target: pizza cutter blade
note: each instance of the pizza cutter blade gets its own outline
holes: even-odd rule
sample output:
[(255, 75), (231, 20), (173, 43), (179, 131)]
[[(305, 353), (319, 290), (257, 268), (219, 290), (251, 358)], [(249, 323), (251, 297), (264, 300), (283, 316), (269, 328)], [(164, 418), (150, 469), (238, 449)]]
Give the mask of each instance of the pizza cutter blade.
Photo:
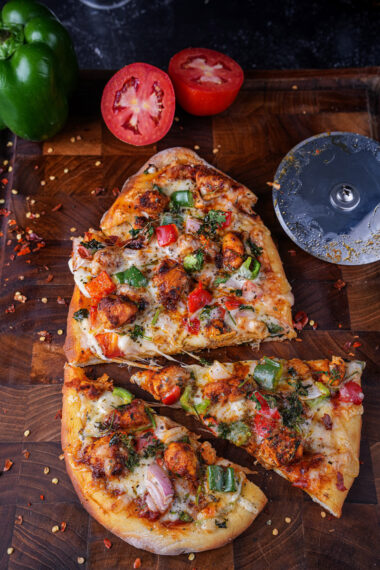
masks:
[(303, 141), (294, 147), (284, 158), (276, 171), (273, 188), (273, 201), (276, 214), (284, 230), (297, 245), (310, 254), (327, 262), (345, 265), (360, 265), (380, 260), (380, 144), (370, 138), (350, 132), (332, 132), (319, 134)]

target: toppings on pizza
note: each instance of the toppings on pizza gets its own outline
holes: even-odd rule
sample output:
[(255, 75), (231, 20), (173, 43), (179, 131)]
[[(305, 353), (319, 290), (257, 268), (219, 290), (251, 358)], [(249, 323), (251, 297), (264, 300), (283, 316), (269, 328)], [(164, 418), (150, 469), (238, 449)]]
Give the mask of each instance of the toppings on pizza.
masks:
[[(355, 436), (360, 439), (360, 416), (363, 410), (361, 405), (363, 398), (360, 380), (364, 364), (360, 362), (346, 362), (342, 358), (333, 356), (331, 360), (302, 361), (298, 359), (287, 360), (265, 357), (259, 361), (247, 361), (223, 364), (217, 361), (204, 367), (198, 365), (166, 367), (160, 370), (138, 372), (130, 379), (150, 392), (155, 398), (167, 403), (179, 403), (185, 411), (194, 415), (209, 429), (218, 436), (244, 448), (258, 460), (264, 467), (274, 469), (286, 477), (295, 485), (301, 487), (339, 516), (340, 510), (332, 505), (328, 489), (333, 483), (334, 489), (338, 472), (349, 473), (352, 480), (358, 468), (358, 450), (353, 445), (347, 422), (353, 421), (358, 431)], [(207, 305), (207, 313), (211, 314), (216, 309)], [(170, 397), (175, 387), (175, 398)]]
[[(224, 521), (223, 529), (229, 527), (229, 518), (236, 509), (249, 513), (251, 521), (265, 504), (265, 498), (257, 488), (261, 501), (261, 506), (253, 502), (246, 490), (256, 487), (248, 481), (242, 469), (218, 457), (209, 442), (199, 443), (198, 438), (183, 427), (164, 417), (156, 415), (146, 403), (133, 397), (132, 393), (121, 387), (115, 387), (105, 374), (97, 380), (89, 380), (82, 370), (68, 367), (65, 378), (63, 415), (66, 446), (65, 453), (71, 467), (71, 476), (82, 481), (81, 491), (88, 497), (102, 497), (102, 513), (107, 508), (124, 519), (128, 517), (136, 517), (162, 534), (164, 529), (181, 527), (182, 534), (193, 522), (204, 532), (217, 532), (218, 522)], [(150, 378), (158, 394), (166, 382), (172, 386), (166, 398), (177, 388), (179, 392), (189, 375), (178, 367), (168, 367)]]
[[(250, 341), (258, 342), (271, 338), (281, 339), (294, 337), (290, 313), (292, 297), (268, 231), (252, 209), (256, 197), (247, 189), (200, 160), (195, 153), (185, 150), (188, 159), (179, 158), (184, 150), (173, 151), (173, 161), (155, 166), (155, 157), (130, 181), (102, 221), (103, 231), (90, 230), (83, 238), (75, 238), (70, 266), (79, 290), (70, 319), (76, 319), (77, 326), (72, 333), (88, 356), (100, 360), (116, 358), (137, 360), (141, 357)], [(78, 357), (82, 363), (87, 357), (81, 351)], [(75, 317), (81, 309), (82, 319)], [(112, 332), (114, 336), (101, 337)]]

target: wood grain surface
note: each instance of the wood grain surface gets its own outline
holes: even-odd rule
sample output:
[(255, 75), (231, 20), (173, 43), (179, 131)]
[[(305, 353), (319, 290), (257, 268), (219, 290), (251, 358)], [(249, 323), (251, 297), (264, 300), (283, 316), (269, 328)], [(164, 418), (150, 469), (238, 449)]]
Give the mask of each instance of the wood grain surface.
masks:
[[(109, 73), (83, 73), (71, 110), (71, 118), (62, 133), (42, 145), (17, 139), (6, 132), (0, 133), (1, 162), (0, 221), (1, 225), (0, 376), (0, 467), (10, 458), (13, 466), (0, 476), (0, 567), (37, 569), (104, 568), (132, 568), (136, 558), (141, 558), (143, 569), (177, 570), (188, 569), (323, 569), (373, 568), (379, 565), (380, 433), (379, 337), (380, 323), (380, 264), (357, 267), (334, 266), (309, 256), (292, 243), (279, 226), (271, 203), (271, 189), (268, 184), (285, 152), (303, 139), (327, 130), (353, 131), (379, 139), (380, 69), (248, 73), (239, 98), (229, 110), (214, 118), (194, 118), (178, 109), (177, 118), (167, 136), (156, 145), (136, 149), (113, 138), (102, 122), (99, 110), (100, 95)], [(62, 349), (73, 281), (67, 266), (72, 238), (97, 225), (103, 212), (110, 206), (123, 182), (155, 152), (174, 145), (199, 146), (198, 154), (252, 189), (259, 197), (257, 210), (272, 231), (295, 295), (294, 313), (302, 309), (318, 325), (315, 331), (309, 324), (294, 342), (266, 343), (260, 352), (244, 346), (216, 350), (212, 355), (226, 361), (269, 354), (284, 357), (318, 358), (335, 354), (355, 357), (368, 362), (362, 381), (365, 395), (360, 474), (349, 494), (340, 520), (321, 514), (321, 508), (281, 478), (256, 466), (252, 479), (268, 495), (269, 504), (251, 527), (231, 544), (215, 551), (197, 554), (193, 561), (186, 555), (168, 558), (137, 550), (116, 538), (88, 516), (77, 498), (65, 470), (60, 443), (60, 416), (64, 357)], [(249, 455), (224, 441), (215, 441), (219, 452), (247, 467), (251, 465)], [(101, 365), (116, 381), (142, 396), (142, 391), (128, 383), (132, 368)], [(195, 422), (180, 411), (165, 408), (163, 412), (204, 435)], [(25, 230), (38, 252), (17, 256), (24, 242)], [(52, 527), (66, 523), (65, 531), (52, 532)], [(345, 283), (341, 290), (335, 285), (339, 279)], [(111, 549), (105, 547), (104, 539), (111, 540)]]

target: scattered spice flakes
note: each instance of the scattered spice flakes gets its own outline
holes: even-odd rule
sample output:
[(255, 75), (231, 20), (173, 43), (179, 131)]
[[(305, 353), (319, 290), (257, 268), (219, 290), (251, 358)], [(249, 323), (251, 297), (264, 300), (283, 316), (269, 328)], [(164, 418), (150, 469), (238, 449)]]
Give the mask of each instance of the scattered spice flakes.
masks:
[(31, 433), (32, 432), (28, 429), (24, 431), (24, 437), (29, 437), (29, 436)]
[(15, 306), (16, 305), (13, 304), (9, 305), (5, 310), (6, 315), (8, 313), (14, 313), (15, 311)]
[(65, 532), (65, 531), (67, 527), (67, 523), (63, 521), (64, 522), (61, 522), (60, 526), (60, 530), (61, 532)]
[(358, 348), (362, 346), (362, 343), (358, 341), (356, 341), (352, 343), (352, 348)]
[(282, 186), (278, 183), (274, 182), (266, 182), (267, 185), (274, 188), (274, 189), (279, 190), (281, 187)]
[(11, 459), (6, 459), (5, 462), (4, 469), (3, 467), (3, 472), (5, 472), (9, 471), (12, 467), (14, 463)]
[(9, 217), (9, 216), (12, 212), (9, 210), (5, 208), (1, 208), (0, 211), (0, 216)]
[(188, 560), (193, 561), (195, 559), (195, 555), (194, 553), (190, 553), (188, 557)]
[(102, 164), (100, 160), (98, 160), (95, 162), (95, 166), (101, 166), (101, 164)]
[(118, 196), (120, 192), (120, 189), (118, 187), (114, 187), (112, 190), (113, 197), (114, 196)]
[(272, 535), (277, 536), (279, 533), (278, 529), (276, 528), (274, 528), (272, 532)]
[(55, 205), (51, 210), (53, 212), (59, 211), (62, 207), (62, 203), (59, 203)]
[(285, 517), (285, 519), (284, 519), (287, 524), (290, 524), (291, 522), (291, 518), (289, 517)]
[(48, 300), (46, 297), (42, 297), (44, 298), (41, 298), (41, 302), (44, 304), (47, 304)]
[(8, 547), (7, 550), (7, 554), (9, 555), (13, 554), (14, 550), (15, 550), (14, 547)]
[(30, 457), (30, 453), (29, 451), (25, 449), (25, 450), (22, 451), (22, 453), (25, 459), (28, 459)]
[(58, 478), (54, 477), (51, 482), (53, 483), (51, 484), (57, 485), (59, 482)]
[(53, 335), (47, 331), (45, 330), (37, 332), (38, 336), (39, 334), (40, 340), (41, 342), (45, 342), (49, 344), (51, 343), (53, 339)]
[(346, 287), (346, 281), (345, 283), (342, 279), (338, 279), (333, 285), (333, 287), (337, 289), (339, 291), (345, 287)]
[(59, 460), (63, 460), (64, 458), (64, 453), (63, 453), (59, 455)]
[(65, 305), (67, 304), (65, 300), (65, 299), (60, 296), (58, 296), (57, 299), (57, 303), (61, 305)]
[(326, 518), (326, 512), (322, 511), (321, 510), (321, 514), (320, 512), (322, 518)]
[(97, 196), (106, 192), (106, 188), (104, 187), (97, 187), (91, 191), (91, 194)]
[(22, 515), (17, 515), (15, 519), (15, 524), (20, 525), (24, 524), (23, 523), (23, 519)]
[(140, 558), (136, 558), (134, 562), (133, 567), (134, 569), (138, 569), (141, 568), (141, 560)]
[(346, 341), (343, 346), (343, 350), (348, 353), (350, 350), (352, 343), (352, 341)]
[(296, 250), (288, 250), (288, 253), (291, 254), (289, 255), (293, 257), (296, 256), (297, 252), (296, 254)]
[(50, 471), (50, 468), (47, 466), (45, 466), (43, 471), (46, 476)]
[(57, 419), (62, 419), (62, 409), (61, 409), (55, 414), (55, 419), (54, 417), (55, 421)]
[(302, 330), (307, 324), (309, 319), (305, 311), (299, 311), (295, 314), (293, 324), (295, 329), (299, 330), (297, 331), (302, 331)]
[(77, 558), (77, 562), (79, 565), (83, 565), (85, 562), (85, 558), (83, 557), (79, 557)]
[(51, 282), (54, 278), (54, 275), (53, 274), (49, 274), (46, 279), (47, 282)]
[(54, 525), (51, 530), (52, 533), (56, 533), (60, 531), (58, 530), (60, 530), (58, 525)]
[(112, 542), (108, 539), (104, 539), (103, 541), (105, 546), (107, 549), (111, 549), (112, 545)]
[(194, 150), (200, 150), (200, 146), (196, 144), (195, 146), (194, 144)]
[(45, 500), (45, 498), (43, 494), (40, 494), (40, 500), (43, 501)]

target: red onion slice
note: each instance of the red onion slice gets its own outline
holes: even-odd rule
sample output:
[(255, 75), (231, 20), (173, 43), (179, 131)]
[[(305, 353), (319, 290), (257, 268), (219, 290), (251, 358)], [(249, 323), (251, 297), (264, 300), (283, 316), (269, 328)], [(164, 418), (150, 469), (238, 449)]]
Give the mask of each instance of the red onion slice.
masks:
[(198, 231), (201, 226), (201, 221), (195, 218), (189, 217), (186, 219), (186, 223), (185, 226), (186, 232), (194, 233)]
[(158, 511), (162, 513), (166, 511), (173, 499), (174, 491), (171, 481), (166, 473), (157, 463), (153, 463), (148, 468), (145, 481), (148, 494), (146, 501), (149, 509), (154, 512)]

